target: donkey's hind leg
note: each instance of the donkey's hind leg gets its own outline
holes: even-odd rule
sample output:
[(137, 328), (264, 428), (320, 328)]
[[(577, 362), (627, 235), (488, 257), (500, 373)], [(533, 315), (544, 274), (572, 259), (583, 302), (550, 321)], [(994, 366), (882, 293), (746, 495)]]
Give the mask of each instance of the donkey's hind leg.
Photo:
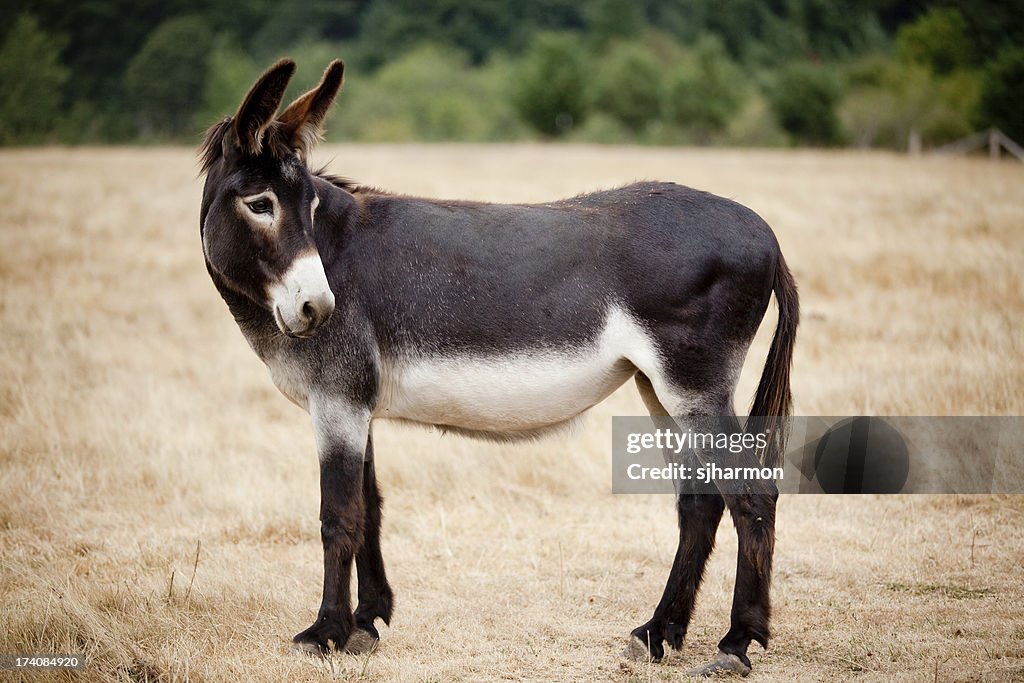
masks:
[(686, 635), (707, 560), (713, 550), (715, 533), (724, 510), (724, 502), (720, 496), (712, 494), (682, 494), (676, 497), (679, 522), (679, 543), (662, 598), (656, 607), (651, 620), (631, 631), (626, 655), (635, 660), (660, 660), (664, 655), (663, 641), (667, 640), (672, 649), (681, 649)]
[[(751, 663), (746, 651), (752, 639), (767, 649), (769, 637), (770, 603), (770, 588), (775, 532), (774, 525), (778, 491), (774, 480), (754, 480), (745, 482), (727, 481), (716, 482), (729, 509), (738, 537), (737, 565), (732, 607), (730, 629), (718, 644), (719, 651), (715, 657), (704, 665), (687, 671), (689, 676), (707, 677), (721, 673), (737, 673), (744, 676), (751, 671)], [(760, 464), (750, 449), (738, 454), (719, 454), (715, 460), (724, 468), (760, 468)], [(739, 424), (734, 415), (724, 413), (718, 421), (730, 433), (740, 432)]]
[[(778, 492), (774, 479), (753, 479), (745, 481), (723, 479), (713, 481), (730, 512), (738, 538), (737, 566), (731, 615), (730, 629), (718, 644), (719, 652), (710, 662), (687, 673), (691, 676), (709, 676), (721, 673), (737, 673), (744, 676), (750, 672), (751, 663), (747, 655), (748, 646), (752, 640), (767, 648), (769, 637), (770, 603), (770, 588), (775, 532), (775, 515)], [(713, 462), (725, 471), (744, 467), (761, 472), (761, 464), (753, 450), (746, 448), (734, 453), (730, 448), (697, 449), (697, 457), (706, 472)], [(731, 406), (731, 399), (698, 407), (691, 415), (710, 417), (706, 422), (714, 431), (730, 436), (743, 432)]]
[[(737, 532), (738, 540), (737, 566), (730, 629), (719, 643), (720, 655), (732, 655), (750, 668), (747, 649), (752, 639), (767, 649), (770, 632), (770, 589), (775, 537), (775, 517), (779, 490), (773, 480), (747, 482), (743, 489), (723, 494)], [(748, 450), (739, 466), (759, 467), (756, 460)], [(696, 672), (706, 675), (708, 666), (711, 672), (717, 671), (716, 663), (721, 658), (717, 658)]]
[(379, 633), (374, 624), (376, 618), (380, 618), (385, 624), (389, 624), (392, 612), (392, 591), (387, 579), (380, 544), (380, 530), (383, 504), (375, 474), (372, 435), (368, 440), (363, 466), (363, 496), (365, 504), (365, 524), (364, 541), (355, 558), (358, 581), (358, 604), (354, 614), (355, 628), (345, 648), (350, 653), (360, 653), (374, 649), (379, 639)]
[[(666, 591), (666, 597), (672, 592), (673, 580), (680, 581), (680, 577), (693, 576), (699, 582), (698, 563), (701, 571), (712, 546), (714, 533), (724, 505), (728, 506), (738, 534), (737, 574), (729, 631), (719, 644), (719, 654), (705, 665), (690, 671), (689, 675), (706, 676), (721, 673), (749, 674), (751, 665), (746, 651), (752, 639), (766, 647), (768, 643), (770, 607), (769, 597), (772, 557), (774, 546), (774, 519), (777, 490), (773, 481), (751, 482), (727, 487), (716, 481), (720, 494), (696, 493), (694, 504), (703, 511), (695, 525), (703, 524), (704, 544), (693, 547), (690, 557), (677, 555)], [(650, 407), (652, 394), (665, 411), (677, 416), (689, 416), (697, 419), (697, 424), (711, 425), (714, 431), (731, 435), (742, 431), (731, 406), (733, 382), (706, 382), (704, 391), (674, 391), (663, 381), (655, 391), (650, 382), (641, 385), (641, 393)], [(713, 448), (701, 448), (694, 451), (700, 466), (714, 463), (721, 467), (761, 467), (755, 456), (749, 449), (737, 454)], [(643, 654), (646, 633), (641, 626), (631, 635), (630, 652)], [(664, 651), (648, 636), (650, 644), (646, 654), (655, 659)], [(675, 594), (686, 597), (690, 587), (684, 584)], [(681, 525), (681, 545), (685, 535), (699, 533), (692, 529), (684, 532)], [(693, 582), (694, 595), (699, 583)], [(681, 560), (683, 570), (676, 570)], [(687, 604), (692, 609), (692, 599)]]
[[(717, 492), (699, 493), (679, 490), (676, 497), (679, 532), (678, 546), (663, 595), (650, 620), (632, 631), (626, 655), (637, 660), (660, 660), (664, 655), (663, 641), (667, 640), (671, 647), (678, 650), (682, 647), (703, 575), (706, 562), (713, 550), (715, 534), (725, 507), (723, 499)], [(637, 387), (652, 417), (665, 416), (669, 414), (658, 399), (649, 379), (639, 372), (636, 376)]]
[[(730, 629), (718, 644), (719, 652), (710, 662), (687, 673), (692, 676), (709, 676), (721, 673), (736, 673), (746, 676), (752, 668), (746, 651), (752, 639), (767, 649), (769, 637), (771, 571), (774, 550), (775, 514), (778, 491), (774, 481), (753, 479), (748, 481), (722, 479), (714, 482), (730, 512), (738, 538), (737, 566), (731, 615)], [(760, 472), (760, 462), (752, 449), (743, 449), (736, 453), (729, 449), (698, 450), (697, 455), (706, 471), (712, 462), (725, 469), (745, 467)], [(727, 402), (709, 412), (702, 413), (715, 418), (712, 422), (717, 430), (730, 436), (743, 430)]]

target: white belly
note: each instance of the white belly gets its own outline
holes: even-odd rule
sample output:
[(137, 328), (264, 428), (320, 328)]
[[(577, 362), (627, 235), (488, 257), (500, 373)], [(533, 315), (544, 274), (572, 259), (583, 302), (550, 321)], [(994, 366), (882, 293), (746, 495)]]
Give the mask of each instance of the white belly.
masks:
[(617, 308), (611, 308), (603, 331), (591, 343), (572, 349), (528, 349), (506, 354), (453, 357), (416, 357), (391, 360), (383, 364), (382, 390), (375, 417), (400, 419), (476, 432), (512, 435), (518, 432), (534, 432), (569, 421), (608, 396), (641, 367), (649, 365), (656, 355), (649, 338), (633, 320)]

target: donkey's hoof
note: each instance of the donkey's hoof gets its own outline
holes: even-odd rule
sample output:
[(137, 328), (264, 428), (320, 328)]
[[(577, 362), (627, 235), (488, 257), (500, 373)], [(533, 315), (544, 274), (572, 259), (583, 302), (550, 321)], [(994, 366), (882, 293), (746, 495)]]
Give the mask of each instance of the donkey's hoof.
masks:
[(631, 661), (647, 663), (660, 661), (661, 657), (653, 655), (648, 648), (647, 644), (635, 634), (631, 634), (625, 649), (621, 655)]
[(324, 657), (335, 651), (340, 650), (349, 639), (350, 634), (341, 624), (335, 623), (326, 618), (322, 617), (310, 627), (295, 636), (292, 647), (296, 652), (315, 656)]
[(701, 667), (694, 668), (687, 671), (686, 676), (693, 678), (708, 678), (713, 676), (728, 675), (738, 675), (745, 678), (751, 671), (751, 667), (746, 664), (736, 655), (719, 651), (715, 658)]
[(660, 627), (653, 620), (632, 631), (623, 655), (629, 659), (639, 662), (658, 662), (663, 658), (665, 653), (663, 644), (664, 638)]
[(358, 655), (371, 653), (376, 650), (379, 644), (379, 635), (357, 627), (352, 632), (344, 647), (344, 653)]

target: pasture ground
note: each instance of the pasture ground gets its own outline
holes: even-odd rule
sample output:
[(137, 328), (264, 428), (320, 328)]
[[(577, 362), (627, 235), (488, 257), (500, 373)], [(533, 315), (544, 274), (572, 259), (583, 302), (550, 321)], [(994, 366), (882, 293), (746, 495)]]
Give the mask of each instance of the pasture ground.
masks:
[[(289, 654), (290, 637), (312, 621), (319, 599), (321, 573), (316, 458), (307, 416), (280, 395), (244, 341), (206, 275), (197, 234), (200, 191), (192, 149), (83, 149), (0, 151), (0, 569), (0, 652), (79, 651), (90, 661), (79, 675), (0, 672), (2, 679), (160, 680), (671, 681), (711, 656), (728, 623), (736, 545), (729, 518), (723, 522), (687, 644), (659, 665), (632, 664), (619, 658), (629, 630), (648, 619), (663, 587), (676, 543), (671, 498), (610, 494), (610, 415), (644, 413), (632, 384), (595, 409), (578, 436), (506, 447), (385, 424), (376, 426), (377, 466), (386, 500), (383, 546), (398, 604), (377, 654), (321, 662)], [(754, 208), (773, 225), (800, 286), (804, 316), (797, 346), (793, 386), (797, 414), (1022, 414), (1024, 379), (1024, 165), (853, 153), (526, 146), (327, 146), (317, 156), (337, 173), (393, 190), (430, 196), (538, 202), (645, 178), (672, 180), (729, 196)], [(779, 505), (772, 649), (751, 648), (755, 680), (1024, 680), (1024, 497), (946, 496), (835, 497), (783, 496)], [(775, 317), (773, 306), (744, 370), (737, 403), (742, 412), (753, 393)]]

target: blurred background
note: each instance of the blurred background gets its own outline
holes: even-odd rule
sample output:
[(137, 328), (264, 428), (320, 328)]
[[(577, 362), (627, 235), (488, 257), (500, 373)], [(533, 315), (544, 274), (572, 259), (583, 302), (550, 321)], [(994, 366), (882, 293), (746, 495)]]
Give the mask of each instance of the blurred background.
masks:
[(274, 60), (287, 54), (299, 63), (289, 97), (314, 84), (329, 59), (341, 56), (347, 63), (346, 86), (328, 124), (329, 141), (505, 141), (551, 139), (606, 143), (760, 146), (936, 147), (994, 127), (1024, 142), (1024, 0), (866, 0), (848, 3), (812, 0), (320, 0), (305, 2), (262, 0), (90, 0), (5, 0), (0, 40), (0, 144), (167, 142), (194, 143), (203, 128), (233, 111), (253, 79)]

